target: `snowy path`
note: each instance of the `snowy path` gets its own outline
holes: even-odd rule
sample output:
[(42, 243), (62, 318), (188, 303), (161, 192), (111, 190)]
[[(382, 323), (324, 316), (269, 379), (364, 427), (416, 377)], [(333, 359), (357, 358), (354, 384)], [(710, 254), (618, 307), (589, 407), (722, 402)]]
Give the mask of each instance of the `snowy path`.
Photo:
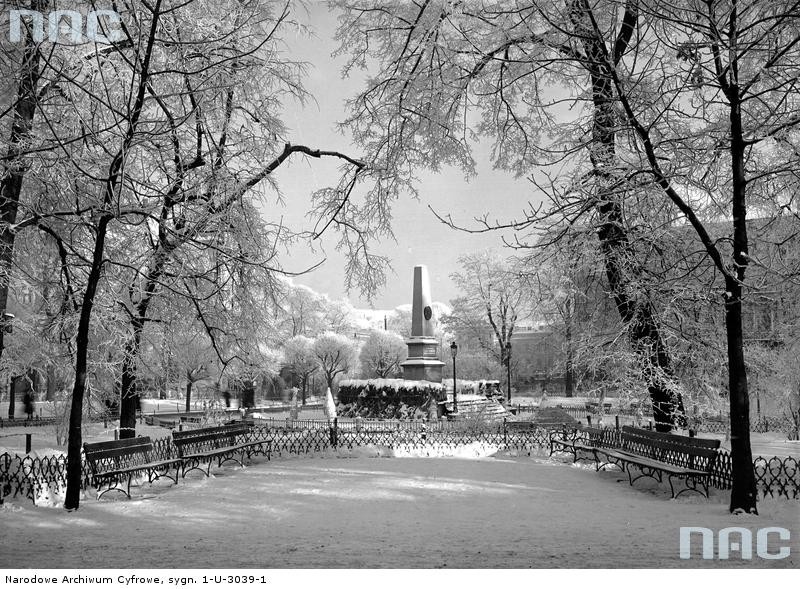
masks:
[[(168, 484), (136, 490), (132, 501), (85, 499), (78, 511), (70, 514), (59, 508), (35, 508), (19, 500), (0, 509), (3, 542), (0, 563), (4, 568), (53, 567), (228, 568), (333, 567), (517, 568), (538, 567), (679, 567), (712, 565), (797, 567), (800, 562), (800, 504), (796, 501), (769, 501), (761, 503), (762, 517), (728, 515), (723, 495), (708, 501), (691, 497), (670, 501), (662, 488), (641, 480), (632, 489), (619, 473), (600, 473), (534, 458), (478, 459), (438, 458), (359, 458), (294, 458), (260, 462), (243, 470), (234, 468), (218, 469), (212, 479), (192, 478), (173, 488)], [(792, 529), (792, 556), (787, 560), (711, 563), (698, 559), (682, 562), (678, 557), (679, 526), (705, 526), (715, 530), (740, 524), (753, 530), (772, 524)]]

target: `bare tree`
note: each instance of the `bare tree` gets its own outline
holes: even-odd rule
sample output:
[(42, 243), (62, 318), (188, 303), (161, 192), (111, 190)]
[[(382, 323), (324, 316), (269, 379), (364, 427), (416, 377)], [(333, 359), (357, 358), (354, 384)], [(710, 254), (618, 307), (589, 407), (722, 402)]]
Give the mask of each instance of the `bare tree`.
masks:
[(502, 368), (508, 365), (510, 344), (518, 320), (530, 317), (532, 312), (530, 291), (514, 261), (505, 259), (495, 252), (489, 250), (478, 253), (461, 255), (458, 260), (462, 270), (452, 274), (451, 278), (463, 294), (452, 301), (452, 312), (442, 319), (451, 333), (462, 334), (477, 342), (480, 347), (489, 353)]
[(314, 340), (302, 335), (296, 335), (286, 342), (284, 349), (285, 364), (300, 381), (302, 394), (302, 405), (306, 404), (309, 377), (318, 369), (317, 357), (314, 353)]
[(359, 356), (362, 372), (366, 378), (391, 378), (400, 372), (400, 364), (407, 358), (407, 347), (402, 337), (393, 332), (388, 331), (372, 330), (362, 345)]
[(332, 332), (327, 332), (322, 334), (314, 340), (313, 349), (319, 368), (325, 377), (327, 386), (334, 392), (335, 381), (337, 376), (348, 372), (352, 369), (357, 358), (356, 353), (356, 348), (353, 341), (346, 337)]
[(291, 337), (302, 335), (309, 337), (313, 337), (325, 331), (332, 331), (343, 334), (352, 333), (355, 327), (353, 314), (354, 310), (348, 301), (333, 300), (326, 294), (318, 293), (304, 285), (289, 283), (283, 288), (280, 296), (277, 300), (276, 320), (282, 336)]
[(531, 298), (535, 303), (534, 318), (550, 329), (562, 341), (563, 361), (564, 395), (568, 397), (573, 397), (580, 370), (576, 364), (583, 337), (586, 332), (595, 331), (597, 326), (591, 316), (597, 307), (601, 307), (604, 316), (606, 311), (614, 311), (603, 304), (608, 298), (599, 286), (598, 273), (602, 273), (602, 260), (598, 260), (597, 250), (593, 242), (594, 236), (574, 226), (561, 234), (559, 239), (551, 240), (545, 235), (541, 239), (547, 245), (531, 250), (519, 263), (520, 273)]

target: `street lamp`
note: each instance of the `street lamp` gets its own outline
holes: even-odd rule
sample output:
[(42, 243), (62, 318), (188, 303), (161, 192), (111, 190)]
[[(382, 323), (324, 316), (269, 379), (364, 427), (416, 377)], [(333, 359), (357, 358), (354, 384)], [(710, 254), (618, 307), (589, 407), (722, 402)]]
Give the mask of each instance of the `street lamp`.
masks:
[(507, 394), (507, 398), (510, 405), (511, 400), (511, 355), (512, 345), (510, 341), (507, 341), (505, 346), (506, 350), (507, 377), (507, 385), (508, 389)]
[(458, 347), (455, 341), (453, 341), (450, 346), (451, 353), (453, 360), (453, 412), (455, 415), (458, 411), (457, 402), (456, 371), (456, 358), (458, 351)]

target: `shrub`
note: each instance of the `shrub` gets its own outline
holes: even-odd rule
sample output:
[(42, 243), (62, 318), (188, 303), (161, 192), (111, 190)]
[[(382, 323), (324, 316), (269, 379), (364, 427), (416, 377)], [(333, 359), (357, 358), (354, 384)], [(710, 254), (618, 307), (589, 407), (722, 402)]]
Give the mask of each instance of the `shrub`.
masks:
[(370, 379), (366, 380), (344, 380), (339, 383), (339, 396), (340, 405), (339, 414), (343, 416), (351, 416), (397, 418), (421, 418), (427, 416), (431, 403), (445, 400), (445, 389), (443, 385), (426, 381), (412, 381), (400, 379)]

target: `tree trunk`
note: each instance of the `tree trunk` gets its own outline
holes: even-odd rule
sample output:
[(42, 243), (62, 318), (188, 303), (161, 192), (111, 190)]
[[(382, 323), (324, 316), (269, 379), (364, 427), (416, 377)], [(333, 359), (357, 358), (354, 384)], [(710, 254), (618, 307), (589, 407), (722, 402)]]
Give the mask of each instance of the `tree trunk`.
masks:
[(185, 409), (186, 413), (189, 413), (191, 409), (191, 401), (192, 383), (191, 379), (187, 379), (186, 392), (186, 402)]
[[(81, 449), (82, 437), (81, 433), (83, 400), (85, 395), (91, 314), (104, 260), (104, 249), (108, 226), (114, 216), (104, 212), (98, 220), (91, 266), (84, 294), (76, 338), (75, 382), (73, 391), (70, 415), (67, 460), (67, 488), (64, 506), (68, 511), (79, 508), (82, 469), (81, 458)], [(105, 209), (109, 211), (120, 178), (120, 174), (127, 152), (133, 141), (137, 124), (143, 108), (148, 81), (148, 73), (158, 22), (161, 4), (161, 0), (156, 0), (149, 34), (141, 63), (141, 74), (134, 103), (130, 113), (128, 130), (120, 149), (111, 161), (104, 188), (103, 203)]]
[(68, 511), (79, 508), (82, 473), (81, 449), (82, 443), (82, 411), (86, 385), (90, 327), (91, 313), (103, 263), (105, 238), (110, 217), (104, 216), (99, 219), (92, 262), (83, 299), (75, 344), (76, 361), (75, 366), (75, 379), (70, 410), (67, 460), (67, 486), (64, 506)]
[(126, 342), (123, 359), (120, 392), (120, 409), (119, 430), (121, 439), (133, 438), (136, 434), (136, 413), (139, 405), (136, 387), (136, 379), (138, 359), (143, 328), (143, 322), (132, 319), (133, 333)]
[(729, 277), (726, 281), (726, 301), (725, 310), (727, 345), (729, 365), (729, 396), (731, 441), (732, 481), (730, 504), (730, 511), (741, 509), (748, 513), (757, 513), (757, 492), (750, 440), (749, 405), (748, 388), (743, 349), (741, 284)]
[(565, 357), (564, 387), (566, 397), (573, 397), (574, 393), (574, 380), (573, 378), (574, 354), (572, 338), (572, 317), (571, 300), (567, 299), (565, 306)]
[[(642, 272), (626, 230), (620, 191), (624, 191), (624, 179), (617, 178), (616, 135), (617, 123), (614, 105), (615, 95), (611, 76), (604, 66), (608, 55), (604, 40), (598, 37), (589, 21), (591, 8), (585, 3), (578, 0), (572, 3), (572, 20), (588, 58), (586, 66), (590, 73), (594, 111), (590, 157), (596, 177), (595, 209), (599, 218), (598, 236), (610, 290), (615, 306), (627, 330), (632, 349), (638, 358), (642, 375), (647, 385), (652, 405), (656, 431), (671, 432), (675, 419), (675, 405), (671, 390), (672, 370), (669, 356), (645, 288), (640, 285)], [(620, 37), (615, 47), (615, 59), (620, 59), (627, 41)]]
[(331, 375), (326, 374), (326, 382), (328, 389), (330, 389), (332, 394), (334, 393), (334, 389), (333, 387), (334, 385), (335, 375), (331, 374)]
[[(675, 419), (675, 405), (669, 385), (672, 377), (671, 362), (651, 305), (648, 297), (642, 286), (636, 286), (641, 270), (635, 260), (635, 254), (625, 231), (621, 205), (616, 196), (606, 192), (598, 195), (598, 208), (602, 221), (598, 234), (604, 259), (607, 278), (616, 309), (627, 329), (632, 348), (639, 360), (641, 371), (647, 386), (652, 405), (656, 430), (660, 432), (671, 432)], [(630, 292), (639, 295), (632, 298)]]
[(56, 384), (56, 378), (55, 367), (50, 364), (47, 368), (46, 400), (47, 401), (51, 402), (55, 400)]
[[(135, 437), (136, 413), (139, 407), (139, 393), (136, 386), (138, 367), (138, 357), (141, 347), (141, 339), (148, 312), (149, 306), (163, 272), (167, 254), (166, 249), (158, 250), (154, 260), (153, 265), (148, 272), (146, 285), (141, 299), (136, 306), (136, 315), (130, 318), (132, 335), (126, 343), (121, 382), (120, 429), (121, 437)], [(163, 242), (163, 229), (160, 233), (160, 238)]]
[(742, 314), (742, 286), (748, 261), (748, 241), (746, 221), (746, 193), (745, 146), (738, 87), (734, 83), (729, 89), (731, 132), (731, 163), (733, 187), (732, 204), (733, 228), (733, 256), (735, 277), (729, 273), (726, 277), (725, 310), (727, 349), (729, 368), (729, 396), (731, 437), (732, 483), (730, 512), (741, 509), (747, 513), (757, 513), (757, 491), (750, 440), (749, 405), (749, 396), (743, 345)]
[(16, 388), (16, 383), (20, 377), (13, 377), (10, 379), (9, 394), (9, 398), (8, 419), (12, 420), (15, 419)]
[[(14, 250), (15, 233), (11, 227), (16, 223), (20, 196), (25, 172), (25, 168), (20, 160), (24, 150), (22, 145), (30, 133), (36, 108), (37, 87), (40, 76), (40, 55), (37, 44), (28, 30), (26, 38), (22, 64), (13, 112), (9, 146), (4, 163), (3, 175), (0, 181), (0, 316), (7, 311)], [(42, 12), (47, 6), (47, 0), (32, 0), (30, 8)], [(4, 353), (4, 318), (0, 323), (0, 359)]]

